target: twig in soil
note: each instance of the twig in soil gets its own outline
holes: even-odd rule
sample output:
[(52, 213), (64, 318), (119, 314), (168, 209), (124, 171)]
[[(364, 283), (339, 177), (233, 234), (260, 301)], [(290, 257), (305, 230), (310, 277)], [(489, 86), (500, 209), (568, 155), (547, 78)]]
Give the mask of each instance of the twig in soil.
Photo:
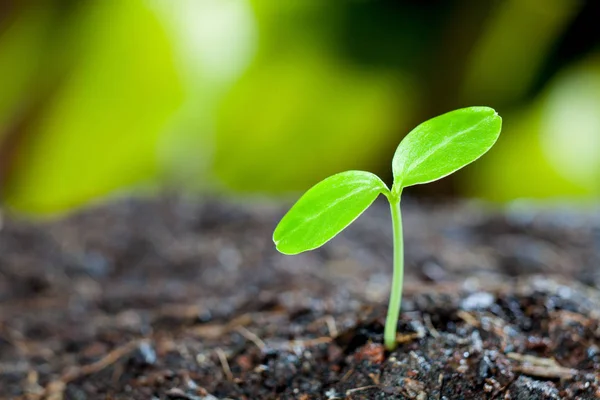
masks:
[(64, 400), (64, 393), (66, 389), (66, 383), (62, 381), (58, 380), (49, 383), (46, 388), (43, 399), (48, 400)]
[(535, 377), (551, 379), (570, 379), (579, 373), (577, 370), (560, 366), (554, 358), (544, 358), (528, 355), (524, 355), (517, 353), (508, 353), (506, 357), (522, 363), (522, 365), (515, 367), (515, 370), (527, 375)]
[(115, 363), (122, 357), (136, 349), (143, 341), (138, 340), (134, 340), (111, 351), (103, 358), (95, 362), (66, 373), (61, 377), (61, 382), (68, 383), (81, 378), (98, 372)]
[(560, 366), (554, 358), (545, 358), (529, 355), (511, 352), (507, 354), (507, 357), (516, 361), (533, 365), (537, 366), (552, 367)]
[(156, 311), (155, 319), (165, 318), (174, 319), (180, 322), (191, 321), (195, 320), (198, 316), (206, 312), (206, 309), (196, 304), (173, 304), (169, 305), (163, 306)]
[(355, 370), (356, 369), (352, 368), (346, 372), (340, 381), (340, 383), (342, 383), (346, 381), (352, 374)]
[(515, 370), (521, 372), (526, 375), (540, 378), (555, 379), (571, 379), (578, 374), (578, 370), (561, 367), (556, 367), (550, 368), (541, 366), (523, 365), (524, 366), (515, 367)]
[[(2, 340), (13, 347), (22, 354), (28, 357), (37, 356), (44, 358), (52, 358), (55, 354), (51, 349), (39, 342), (31, 341), (26, 340), (25, 336), (20, 332), (7, 326), (0, 319), (0, 340)], [(2, 313), (0, 309), (0, 318)]]
[(216, 348), (215, 351), (218, 357), (222, 367), (224, 374), (225, 374), (228, 381), (234, 381), (234, 377), (231, 370), (228, 362), (227, 357), (223, 350), (220, 348)]
[(421, 331), (408, 334), (397, 334), (396, 339), (396, 343), (398, 344), (402, 344), (410, 342), (416, 339), (420, 339), (424, 337), (424, 333), (421, 329)]
[(187, 329), (187, 331), (199, 337), (203, 338), (212, 339), (216, 339), (230, 332), (231, 330), (248, 325), (252, 322), (252, 316), (249, 314), (244, 314), (238, 317), (237, 317), (225, 324), (204, 324)]
[(429, 331), (432, 336), (433, 337), (437, 339), (441, 336), (439, 332), (437, 330), (433, 325), (430, 316), (427, 314), (425, 314), (424, 317), (424, 321)]
[(234, 318), (226, 324), (226, 325), (228, 329), (232, 329), (238, 326), (245, 326), (250, 324), (255, 318), (252, 316), (257, 314), (255, 314), (246, 313)]
[(330, 315), (326, 315), (326, 316), (319, 318), (315, 320), (309, 324), (308, 328), (311, 329), (315, 327), (319, 324), (323, 322), (326, 324), (329, 334), (330, 337), (335, 338), (339, 335), (336, 324), (335, 319)]
[(188, 332), (197, 337), (204, 339), (210, 339), (212, 340), (217, 339), (224, 335), (228, 329), (226, 325), (222, 324), (203, 324), (205, 325), (195, 326), (189, 329)]
[(558, 321), (562, 324), (565, 322), (569, 322), (572, 321), (577, 322), (586, 327), (591, 325), (592, 321), (591, 319), (581, 314), (565, 310), (558, 310), (560, 311), (555, 311), (550, 314), (551, 319)]
[(368, 374), (369, 378), (370, 378), (376, 386), (380, 385), (380, 372), (376, 373), (378, 374), (370, 373)]
[(330, 337), (320, 337), (320, 338), (301, 340), (293, 340), (289, 342), (290, 347), (299, 346), (306, 348), (321, 344), (328, 343), (334, 340)]
[(345, 392), (346, 396), (348, 396), (354, 393), (358, 392), (375, 388), (379, 388), (378, 387), (377, 385), (369, 385), (367, 386), (362, 387), (351, 389), (350, 389)]
[(331, 315), (329, 315), (325, 317), (325, 321), (327, 325), (329, 332), (329, 333), (332, 338), (336, 338), (338, 336), (339, 332), (338, 332), (335, 320)]
[(471, 326), (478, 328), (480, 327), (480, 324), (478, 320), (469, 313), (463, 310), (459, 310), (456, 315), (463, 320), (466, 323)]
[(442, 396), (443, 387), (444, 383), (444, 378), (445, 378), (443, 373), (440, 373), (439, 377), (438, 378), (439, 387), (438, 392), (438, 400), (440, 400)]
[(318, 337), (320, 338), (306, 339), (300, 339), (285, 341), (274, 340), (270, 341), (268, 347), (275, 350), (297, 351), (303, 349), (305, 349), (322, 344), (329, 343), (333, 341), (332, 337)]
[(111, 351), (103, 358), (93, 363), (74, 369), (63, 374), (60, 379), (49, 382), (45, 387), (44, 394), (46, 400), (62, 400), (64, 396), (64, 392), (67, 384), (75, 380), (91, 375), (100, 371), (115, 363), (121, 358), (132, 351), (139, 346), (142, 341), (138, 340), (134, 340)]
[(32, 397), (40, 396), (44, 394), (44, 388), (38, 383), (39, 376), (38, 372), (35, 370), (28, 371), (23, 390), (27, 397), (34, 398)]
[(267, 346), (266, 346), (265, 342), (256, 335), (243, 326), (239, 325), (236, 329), (242, 336), (253, 343), (262, 351), (264, 351)]

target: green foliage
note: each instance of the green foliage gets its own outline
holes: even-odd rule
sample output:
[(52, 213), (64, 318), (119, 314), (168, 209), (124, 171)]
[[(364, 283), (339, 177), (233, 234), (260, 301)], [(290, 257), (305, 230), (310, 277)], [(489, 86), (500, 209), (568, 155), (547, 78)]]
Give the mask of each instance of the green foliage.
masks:
[(229, 189), (245, 192), (289, 192), (301, 190), (326, 176), (349, 169), (371, 170), (379, 166), (378, 157), (395, 139), (399, 127), (407, 126), (409, 118), (418, 106), (421, 97), (416, 93), (414, 77), (395, 68), (375, 68), (354, 62), (339, 54), (339, 36), (341, 27), (334, 22), (349, 5), (333, 2), (314, 0), (271, 3), (260, 0), (250, 0), (255, 13), (258, 30), (255, 56), (243, 74), (223, 96), (218, 105), (215, 123), (215, 144), (212, 167), (216, 177)]
[[(406, 124), (408, 114), (414, 106), (404, 99), (413, 97), (408, 80), (395, 78), (391, 73), (375, 73), (340, 63), (330, 57), (329, 52), (310, 46), (308, 50), (293, 42), (287, 46), (297, 46), (283, 53), (278, 52), (265, 59), (257, 59), (224, 97), (217, 112), (214, 162), (215, 175), (229, 188), (242, 191), (289, 191), (300, 190), (319, 178), (349, 169), (370, 169), (377, 165), (377, 157), (393, 139), (397, 126)], [(299, 160), (313, 160), (305, 163), (299, 168)]]
[[(491, 148), (498, 138), (501, 127), (501, 119), (493, 109), (485, 107), (471, 107), (450, 112), (424, 122), (409, 133), (397, 148), (392, 164), (394, 175), (394, 194), (398, 195), (404, 187), (434, 181), (452, 173), (480, 157)], [(347, 171), (327, 178), (308, 190), (283, 218), (274, 232), (273, 239), (279, 251), (285, 254), (295, 254), (320, 247), (340, 232), (362, 213), (375, 199), (380, 192), (390, 197), (390, 192), (384, 183), (374, 174), (362, 171)]]
[[(297, 2), (242, 1), (238, 2), (194, 1), (105, 0), (84, 2), (70, 1), (16, 2), (0, 14), (0, 138), (2, 172), (0, 201), (7, 208), (33, 214), (65, 211), (126, 188), (127, 192), (161, 186), (226, 193), (287, 193), (306, 188), (325, 177), (350, 168), (381, 173), (381, 155), (399, 145), (398, 132), (410, 132), (412, 122), (428, 119), (418, 110), (451, 109), (460, 104), (491, 104), (513, 113), (494, 154), (461, 174), (453, 186), (458, 193), (499, 201), (521, 198), (571, 197), (587, 198), (600, 194), (598, 157), (593, 158), (597, 135), (597, 89), (598, 53), (594, 35), (568, 35), (570, 25), (594, 11), (593, 2), (563, 1), (440, 2), (435, 9), (417, 4), (391, 8), (374, 1), (327, 2), (316, 0)], [(564, 58), (551, 56), (557, 47), (568, 48), (578, 46)], [(584, 61), (585, 69), (570, 70)], [(444, 68), (423, 68), (441, 64)]]
[(392, 163), (394, 178), (394, 186), (398, 188), (435, 181), (452, 173), (482, 156), (496, 141), (499, 135), (501, 126), (501, 119), (493, 109), (486, 107), (471, 107), (450, 112), (429, 120), (419, 125), (406, 136), (397, 148)]
[(555, 75), (545, 88), (528, 104), (524, 104), (510, 119), (510, 123), (503, 126), (503, 140), (494, 147), (494, 151), (474, 168), (469, 169), (457, 188), (462, 193), (496, 202), (507, 202), (519, 197), (534, 201), (553, 198), (573, 198), (584, 203), (600, 196), (600, 158), (597, 153), (600, 146), (600, 75), (600, 59), (597, 55), (582, 60)]
[(274, 231), (273, 240), (278, 250), (285, 254), (296, 254), (317, 248), (330, 240), (364, 212), (381, 192), (390, 201), (394, 236), (394, 275), (384, 336), (385, 345), (391, 351), (395, 346), (396, 328), (401, 299), (403, 267), (403, 250), (400, 206), (400, 196), (404, 187), (434, 181), (452, 173), (482, 156), (496, 141), (500, 133), (502, 120), (493, 109), (485, 107), (471, 107), (447, 113), (425, 122), (410, 132), (397, 148), (392, 164), (394, 180), (393, 188), (391, 192), (377, 176), (365, 171), (349, 171), (337, 174), (325, 179), (306, 192), (282, 219)]
[[(11, 22), (6, 26), (0, 29), (0, 77), (2, 77), (2, 88), (0, 92), (0, 143), (7, 130), (1, 129), (7, 124), (12, 123), (11, 118), (15, 118), (21, 110), (25, 101), (31, 101), (32, 93), (36, 88), (43, 87), (45, 82), (36, 75), (43, 69), (45, 76), (49, 75), (47, 64), (47, 60), (43, 59), (44, 53), (49, 46), (47, 41), (52, 14), (51, 10), (46, 1), (28, 8), (23, 13), (13, 20), (10, 16), (6, 18)], [(0, 26), (2, 21), (0, 16)]]
[(368, 208), (378, 195), (389, 191), (381, 179), (372, 173), (361, 171), (347, 171), (332, 176), (320, 182), (304, 194), (301, 198), (283, 218), (274, 232), (273, 239), (278, 250), (282, 253), (290, 255), (317, 248), (321, 246), (340, 232)]
[[(7, 181), (4, 194), (6, 203), (12, 208), (33, 213), (47, 213), (68, 209), (122, 187), (149, 181), (155, 176), (158, 168), (156, 149), (168, 119), (183, 101), (183, 92), (174, 60), (172, 47), (156, 13), (141, 0), (127, 1), (110, 0), (82, 4), (77, 26), (73, 26), (73, 43), (65, 43), (79, 54), (63, 84), (53, 93), (52, 102), (43, 112), (21, 144), (13, 173)], [(141, 37), (152, 45), (140, 46)]]

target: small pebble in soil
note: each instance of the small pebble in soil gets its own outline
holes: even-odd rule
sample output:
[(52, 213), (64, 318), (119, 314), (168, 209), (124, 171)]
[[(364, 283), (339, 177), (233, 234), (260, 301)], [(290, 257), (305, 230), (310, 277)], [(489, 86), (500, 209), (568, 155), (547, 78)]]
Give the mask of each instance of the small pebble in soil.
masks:
[(471, 311), (476, 310), (485, 309), (489, 307), (493, 304), (495, 300), (494, 296), (490, 293), (486, 292), (477, 292), (470, 295), (461, 301), (460, 306), (463, 310), (467, 311)]
[(150, 343), (144, 341), (137, 347), (136, 351), (132, 354), (131, 359), (132, 364), (142, 367), (154, 365), (157, 358), (156, 353), (153, 347)]
[(558, 391), (553, 383), (545, 381), (538, 381), (521, 375), (517, 380), (512, 383), (510, 391), (514, 396), (514, 400), (530, 400), (534, 399), (549, 400), (560, 400), (561, 398)]

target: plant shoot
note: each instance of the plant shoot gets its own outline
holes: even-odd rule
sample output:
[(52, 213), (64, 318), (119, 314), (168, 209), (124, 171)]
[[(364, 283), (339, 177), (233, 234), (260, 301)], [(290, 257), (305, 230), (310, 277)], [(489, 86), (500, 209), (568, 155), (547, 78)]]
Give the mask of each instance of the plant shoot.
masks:
[(278, 251), (284, 254), (291, 255), (318, 248), (333, 238), (363, 213), (381, 193), (390, 203), (393, 233), (393, 275), (390, 298), (384, 332), (384, 345), (390, 351), (396, 347), (396, 334), (401, 304), (404, 268), (403, 237), (400, 202), (403, 189), (409, 186), (431, 182), (447, 176), (479, 158), (490, 149), (499, 137), (502, 123), (501, 117), (492, 109), (487, 107), (469, 107), (444, 114), (424, 122), (411, 131), (399, 144), (392, 161), (393, 184), (390, 190), (377, 175), (363, 171), (347, 171), (328, 177), (311, 188), (304, 194), (280, 221), (273, 234), (273, 240)]

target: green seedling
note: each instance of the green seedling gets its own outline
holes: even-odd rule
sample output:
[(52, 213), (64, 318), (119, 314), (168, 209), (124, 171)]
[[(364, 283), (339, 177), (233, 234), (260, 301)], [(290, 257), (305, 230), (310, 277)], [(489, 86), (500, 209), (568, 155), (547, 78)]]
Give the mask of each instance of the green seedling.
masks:
[(411, 131), (400, 143), (392, 159), (393, 183), (391, 191), (378, 176), (366, 171), (347, 171), (330, 176), (314, 186), (305, 193), (280, 221), (273, 234), (273, 240), (278, 251), (284, 254), (291, 255), (318, 248), (334, 237), (357, 218), (382, 194), (388, 199), (390, 205), (394, 239), (393, 276), (388, 310), (384, 332), (384, 344), (389, 351), (396, 347), (396, 334), (402, 295), (404, 262), (403, 249), (403, 238), (400, 202), (402, 192), (405, 187), (432, 182), (448, 175), (479, 158), (493, 146), (500, 134), (502, 122), (501, 118), (493, 109), (486, 107), (469, 107), (444, 114), (424, 122)]

